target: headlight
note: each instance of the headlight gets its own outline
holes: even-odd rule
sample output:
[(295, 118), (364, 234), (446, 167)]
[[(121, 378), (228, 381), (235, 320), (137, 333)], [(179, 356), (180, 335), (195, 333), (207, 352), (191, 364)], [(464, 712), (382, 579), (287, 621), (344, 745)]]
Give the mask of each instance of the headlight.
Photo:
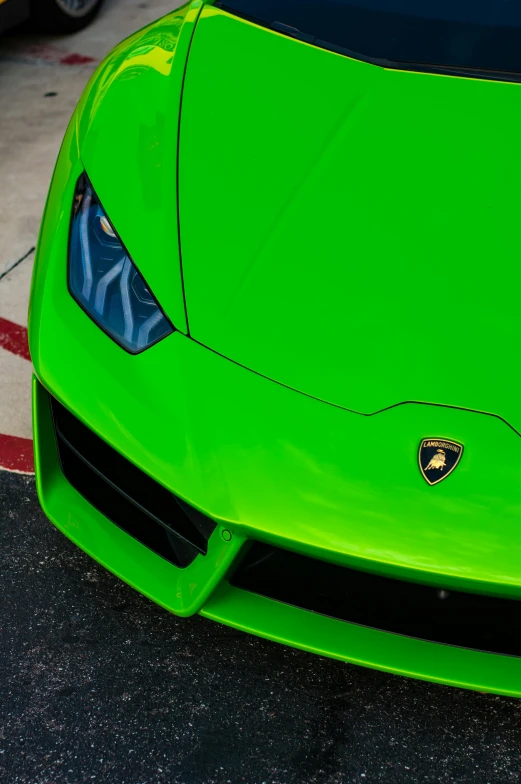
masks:
[(135, 266), (105, 213), (86, 175), (81, 176), (76, 187), (69, 247), (69, 288), (72, 295), (89, 316), (114, 340), (130, 353), (139, 353), (172, 332), (173, 328)]

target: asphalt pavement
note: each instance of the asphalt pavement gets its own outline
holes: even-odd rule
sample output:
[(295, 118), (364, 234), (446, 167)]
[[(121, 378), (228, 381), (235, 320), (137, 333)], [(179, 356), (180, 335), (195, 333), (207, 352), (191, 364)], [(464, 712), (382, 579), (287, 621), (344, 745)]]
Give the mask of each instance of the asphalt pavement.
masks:
[(519, 782), (521, 770), (521, 702), (397, 677), (315, 656), (237, 632), (202, 618), (178, 619), (135, 592), (80, 551), (48, 522), (38, 506), (33, 478), (0, 471), (0, 623), (0, 780), (10, 784), (47, 784), (109, 782), (116, 784), (178, 783), (187, 784), (268, 784), (368, 782), (488, 783)]

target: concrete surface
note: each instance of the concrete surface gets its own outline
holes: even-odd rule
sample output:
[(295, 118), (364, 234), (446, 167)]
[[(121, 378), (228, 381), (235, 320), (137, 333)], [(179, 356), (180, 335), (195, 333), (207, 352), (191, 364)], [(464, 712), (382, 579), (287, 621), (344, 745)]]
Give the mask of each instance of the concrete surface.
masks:
[(0, 350), (0, 406), (0, 433), (28, 439), (32, 439), (31, 416), (31, 364), (22, 358)]
[(1, 601), (0, 666), (0, 779), (8, 784), (50, 784), (96, 782), (119, 784), (241, 784), (342, 784), (350, 782), (496, 784), (521, 780), (521, 702), (424, 683), (347, 665), (242, 634), (199, 617), (179, 619), (157, 607), (94, 563), (47, 522), (38, 507), (32, 479), (0, 473), (0, 591)]

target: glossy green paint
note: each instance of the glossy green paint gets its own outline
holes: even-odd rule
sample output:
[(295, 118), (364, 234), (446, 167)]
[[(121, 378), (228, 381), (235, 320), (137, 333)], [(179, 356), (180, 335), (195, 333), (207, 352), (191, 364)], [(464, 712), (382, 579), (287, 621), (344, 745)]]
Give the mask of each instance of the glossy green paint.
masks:
[[(521, 118), (521, 85), (387, 70), (322, 50), (207, 7), (197, 25), (187, 69), (181, 128), (180, 206), (183, 265), (191, 334), (198, 340), (242, 364), (291, 387), (359, 412), (369, 413), (406, 400), (442, 403), (500, 414), (521, 431), (519, 352), (521, 344), (519, 223), (521, 159), (517, 152)], [(206, 206), (202, 225), (200, 207)]]
[(176, 328), (186, 332), (186, 318), (183, 298), (178, 236), (176, 184), (180, 98), (187, 54), (202, 2), (195, 0), (120, 44), (95, 73), (82, 99), (76, 117), (81, 156), (95, 190), (135, 263), (160, 301), (163, 308)]
[[(417, 641), (320, 617), (230, 588), (225, 577), (245, 540), (256, 538), (339, 563), (440, 586), (521, 598), (521, 503), (517, 489), (521, 484), (521, 438), (500, 418), (453, 408), (408, 404), (368, 417), (322, 402), (251, 372), (177, 332), (136, 357), (125, 353), (90, 320), (67, 292), (67, 249), (70, 214), (76, 181), (85, 165), (97, 188), (102, 187), (105, 205), (127, 245), (141, 253), (140, 266), (163, 306), (166, 289), (171, 307), (182, 308), (182, 294), (175, 281), (177, 256), (166, 274), (158, 238), (166, 242), (166, 225), (159, 218), (160, 207), (146, 215), (158, 231), (150, 233), (148, 255), (140, 221), (144, 202), (133, 200), (142, 185), (132, 146), (121, 140), (136, 181), (120, 188), (117, 178), (108, 176), (114, 163), (119, 176), (123, 158), (116, 146), (116, 130), (103, 126), (116, 118), (111, 106), (125, 107), (134, 93), (110, 78), (105, 93), (99, 80), (107, 65), (101, 66), (69, 127), (55, 171), (39, 240), (30, 311), (30, 346), (36, 374), (41, 384), (99, 435), (154, 478), (218, 522), (206, 557), (200, 557), (184, 571), (167, 564), (102, 517), (73, 490), (60, 473), (46, 398), (37, 382), (34, 387), (37, 487), (45, 513), (70, 538), (108, 568), (160, 604), (181, 615), (196, 612), (252, 632), (341, 659), (442, 682), (521, 696), (521, 660)], [(462, 462), (453, 475), (436, 487), (428, 487), (417, 468), (417, 444), (426, 436), (448, 437), (466, 444)], [(213, 230), (212, 206), (204, 203), (204, 192), (199, 212), (203, 229)], [(201, 258), (200, 288), (214, 285), (204, 272), (206, 260)], [(184, 25), (201, 9), (197, 2), (183, 12)], [(126, 106), (130, 137), (138, 144), (132, 124), (132, 105)], [(156, 94), (161, 114), (169, 90)], [(128, 80), (152, 77), (147, 68)], [(232, 532), (231, 543), (222, 538), (223, 527)], [(195, 293), (192, 261), (190, 287)], [(157, 288), (151, 277), (156, 264)], [(91, 136), (90, 123), (100, 130)]]

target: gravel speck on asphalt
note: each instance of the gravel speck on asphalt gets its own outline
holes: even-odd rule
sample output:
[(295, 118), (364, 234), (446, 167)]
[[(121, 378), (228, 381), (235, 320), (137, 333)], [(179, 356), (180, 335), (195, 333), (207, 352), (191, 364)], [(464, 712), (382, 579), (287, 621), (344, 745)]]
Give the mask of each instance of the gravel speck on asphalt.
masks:
[(291, 649), (229, 629), (202, 618), (178, 619), (144, 598), (82, 553), (48, 522), (39, 508), (32, 478), (0, 472), (1, 605), (0, 628), (0, 778), (10, 784), (78, 784), (95, 781), (123, 784), (179, 783), (186, 784), (301, 784), (357, 782), (474, 782), (482, 784), (519, 781), (521, 769), (521, 702), (419, 682), (360, 668)]

